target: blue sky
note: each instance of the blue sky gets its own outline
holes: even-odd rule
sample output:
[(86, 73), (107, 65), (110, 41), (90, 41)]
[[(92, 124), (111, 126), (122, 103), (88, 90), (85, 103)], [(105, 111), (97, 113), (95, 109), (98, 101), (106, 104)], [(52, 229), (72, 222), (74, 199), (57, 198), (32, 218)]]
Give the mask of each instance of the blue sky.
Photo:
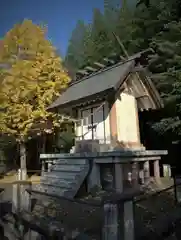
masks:
[(65, 54), (69, 38), (70, 38), (72, 30), (73, 30), (76, 24), (77, 20), (81, 19), (86, 22), (90, 22), (92, 18), (92, 11), (94, 7), (102, 9), (103, 7), (103, 0), (41, 0), (0, 0), (0, 38), (2, 38), (7, 31), (15, 24), (23, 20), (24, 18), (29, 19), (36, 23), (42, 22), (48, 25), (48, 36), (56, 47), (60, 50), (61, 54)]

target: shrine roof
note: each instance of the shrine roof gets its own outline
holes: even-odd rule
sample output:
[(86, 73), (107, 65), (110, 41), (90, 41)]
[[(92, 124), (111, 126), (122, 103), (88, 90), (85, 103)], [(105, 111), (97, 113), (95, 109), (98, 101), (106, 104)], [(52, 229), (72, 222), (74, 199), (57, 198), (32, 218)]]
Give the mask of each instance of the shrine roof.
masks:
[(100, 71), (93, 74), (82, 79), (78, 81), (76, 81), (66, 89), (64, 93), (62, 93), (58, 99), (50, 105), (49, 109), (50, 109), (63, 106), (63, 105), (70, 104), (78, 100), (93, 96), (97, 94), (102, 93), (106, 91), (116, 90), (123, 82), (134, 66), (135, 61), (134, 60), (130, 60), (124, 63), (120, 63)]
[[(75, 105), (79, 102), (83, 102), (89, 99), (95, 100), (97, 97), (106, 95), (116, 91), (118, 89), (119, 89), (127, 78), (129, 74), (133, 72), (138, 63), (144, 62), (145, 58), (145, 55), (147, 55), (148, 50), (146, 50), (129, 57), (128, 59), (120, 60), (116, 64), (114, 63), (110, 66), (105, 66), (95, 72), (93, 67), (88, 67), (83, 70), (79, 71), (81, 78), (74, 80), (68, 88), (48, 107), (49, 110), (59, 108), (66, 108), (67, 106), (71, 106)], [(92, 70), (91, 74), (87, 74), (87, 69)], [(110, 62), (112, 61), (106, 58)], [(153, 86), (153, 92), (155, 89)], [(97, 63), (100, 64), (102, 63)]]

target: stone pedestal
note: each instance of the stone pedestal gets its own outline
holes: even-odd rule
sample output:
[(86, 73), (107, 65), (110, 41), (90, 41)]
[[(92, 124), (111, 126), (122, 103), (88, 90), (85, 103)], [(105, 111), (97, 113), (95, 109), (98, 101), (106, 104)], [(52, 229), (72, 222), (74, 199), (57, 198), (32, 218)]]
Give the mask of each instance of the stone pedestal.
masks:
[(138, 183), (139, 177), (138, 162), (134, 162), (133, 164), (132, 162), (132, 185), (134, 188), (138, 188), (138, 185), (139, 181)]
[(87, 153), (96, 152), (100, 152), (99, 141), (97, 140), (83, 140), (79, 141), (76, 141), (75, 148), (75, 152), (78, 153)]
[(91, 171), (89, 175), (88, 176), (87, 182), (88, 192), (92, 192), (90, 191), (94, 188), (101, 188), (101, 182), (100, 169), (100, 165), (96, 164), (94, 160), (92, 159), (90, 163), (91, 165)]
[(159, 160), (156, 160), (153, 162), (154, 166), (154, 177), (156, 178), (160, 178), (160, 173)]
[(122, 201), (118, 200), (113, 202), (109, 202), (105, 203), (103, 208), (104, 212), (104, 223), (102, 231), (102, 240), (122, 240), (120, 239), (127, 240), (133, 240), (135, 239), (134, 228), (134, 222), (133, 201), (133, 197), (135, 196), (133, 196)]
[(141, 185), (144, 185), (145, 181), (144, 176), (144, 164), (145, 163), (141, 162), (139, 164), (139, 181)]
[(143, 164), (144, 174), (144, 181), (145, 183), (149, 182), (150, 176), (150, 170), (149, 161), (145, 161)]
[(121, 193), (122, 191), (123, 193), (123, 165), (118, 163), (114, 165), (114, 182), (116, 191)]

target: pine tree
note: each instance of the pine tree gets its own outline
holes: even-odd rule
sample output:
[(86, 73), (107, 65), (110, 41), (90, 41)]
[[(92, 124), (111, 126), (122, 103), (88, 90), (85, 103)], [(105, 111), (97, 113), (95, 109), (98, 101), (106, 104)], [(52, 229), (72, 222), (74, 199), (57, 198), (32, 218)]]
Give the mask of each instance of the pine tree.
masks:
[(88, 65), (92, 65), (93, 61), (102, 61), (103, 58), (109, 56), (114, 53), (124, 55), (124, 54), (115, 36), (118, 36), (123, 43), (127, 49), (130, 48), (130, 53), (134, 52), (135, 50), (131, 35), (132, 37), (133, 27), (132, 20), (135, 7), (135, 4), (125, 3), (120, 9), (120, 1), (115, 0), (113, 1), (104, 0), (104, 14), (98, 9), (94, 9), (93, 14), (93, 19), (91, 24), (86, 25), (82, 22), (78, 22), (76, 27), (73, 32), (69, 44), (65, 60), (68, 69), (73, 69), (74, 73), (77, 69)]
[[(134, 40), (136, 40), (132, 37), (133, 35), (134, 27), (133, 22), (135, 7), (131, 5), (126, 1), (123, 1), (123, 3), (120, 9), (119, 10), (118, 15), (115, 32), (121, 41), (127, 51), (130, 55), (136, 52), (137, 50), (136, 45)], [(125, 55), (120, 46), (120, 45), (117, 44), (116, 52), (121, 54), (124, 55)]]
[[(27, 141), (28, 137), (32, 135), (34, 131), (47, 131), (47, 122), (51, 122), (48, 127), (49, 130), (53, 131), (54, 127), (59, 126), (61, 119), (57, 114), (47, 111), (47, 107), (52, 101), (67, 85), (69, 78), (62, 66), (62, 61), (59, 56), (57, 56), (55, 49), (52, 45), (51, 42), (46, 39), (46, 28), (33, 24), (31, 20), (26, 20), (21, 23), (14, 26), (5, 36), (3, 40), (3, 47), (0, 54), (0, 62), (3, 66), (3, 77), (1, 82), (0, 95), (0, 104), (3, 111), (0, 112), (0, 129), (2, 133), (12, 136), (18, 141), (20, 146), (21, 168), (26, 174), (26, 155), (25, 142)], [(42, 126), (42, 129), (35, 129), (38, 124)]]
[(149, 57), (150, 59), (149, 70), (153, 73), (152, 77), (157, 87), (160, 92), (165, 104), (164, 113), (161, 120), (155, 124), (151, 125), (160, 133), (173, 138), (179, 138), (181, 126), (180, 111), (181, 101), (180, 94), (181, 90), (180, 79), (181, 62), (180, 41), (181, 36), (180, 31), (181, 23), (180, 25), (179, 3), (177, 0), (171, 1), (172, 0), (167, 0), (160, 2), (153, 0), (149, 0), (149, 8), (143, 4), (140, 4), (135, 13), (135, 18), (134, 22), (135, 26), (135, 30), (133, 35), (139, 46), (150, 47), (156, 52)]
[(75, 28), (72, 33), (71, 38), (70, 37), (68, 48), (66, 54), (65, 60), (65, 64), (69, 71), (72, 76), (75, 74), (76, 70), (80, 68), (84, 63), (85, 59), (85, 55), (86, 43), (89, 38), (89, 29), (87, 25), (82, 21), (79, 20)]
[(94, 9), (93, 14), (93, 21), (91, 27), (90, 38), (89, 43), (87, 47), (88, 47), (89, 54), (87, 54), (87, 57), (90, 63), (95, 62), (93, 61), (98, 61), (102, 60), (102, 58), (106, 56), (110, 53), (112, 47), (108, 36), (108, 32), (105, 24), (104, 17), (100, 10), (98, 9)]
[(149, 68), (152, 73), (155, 80), (156, 87), (161, 91), (165, 104), (165, 115), (163, 119), (158, 123), (153, 126), (159, 131), (159, 132), (163, 134), (167, 132), (172, 132), (177, 133), (177, 136), (181, 134), (181, 88), (181, 44), (180, 40), (181, 36), (181, 22), (170, 22), (164, 26), (163, 31), (156, 35), (152, 40), (151, 46), (155, 50), (155, 54), (150, 57), (150, 61)]

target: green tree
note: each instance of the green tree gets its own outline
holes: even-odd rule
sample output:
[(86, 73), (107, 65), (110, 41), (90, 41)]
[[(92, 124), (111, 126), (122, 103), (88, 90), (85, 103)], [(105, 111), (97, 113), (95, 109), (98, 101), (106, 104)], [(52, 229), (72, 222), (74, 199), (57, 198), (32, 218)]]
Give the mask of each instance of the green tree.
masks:
[(88, 40), (89, 36), (89, 31), (88, 27), (84, 22), (79, 20), (75, 28), (72, 33), (71, 37), (69, 41), (68, 48), (66, 53), (65, 62), (66, 67), (68, 68), (71, 75), (74, 75), (77, 69), (81, 67), (83, 65), (85, 58), (85, 50), (87, 46), (86, 45), (86, 41)]
[[(3, 110), (0, 113), (0, 129), (2, 133), (12, 136), (18, 141), (20, 148), (20, 159), (22, 171), (26, 174), (26, 152), (25, 143), (27, 140), (34, 132), (52, 130), (60, 124), (61, 120), (60, 116), (58, 114), (47, 111), (47, 107), (52, 101), (67, 85), (69, 78), (62, 66), (62, 61), (59, 56), (57, 56), (55, 49), (52, 45), (51, 42), (46, 39), (46, 28), (33, 24), (31, 20), (26, 20), (21, 23), (15, 25), (5, 36), (3, 40), (3, 47), (0, 54), (0, 64), (7, 67), (3, 67), (3, 77), (1, 82), (0, 97), (0, 103)], [(36, 127), (41, 125), (43, 129), (36, 129)], [(47, 122), (51, 122), (48, 127), (47, 126)]]
[(102, 58), (103, 57), (108, 55), (109, 52), (110, 54), (111, 49), (111, 45), (109, 40), (108, 33), (104, 20), (104, 16), (103, 15), (99, 9), (94, 9), (93, 14), (93, 20), (91, 28), (90, 43), (89, 47), (90, 53), (88, 57), (89, 57), (90, 62), (96, 61), (100, 61)]
[(154, 0), (149, 0), (149, 6), (145, 6), (145, 4), (140, 4), (135, 11), (135, 18), (134, 20), (135, 30), (133, 35), (138, 43), (138, 46), (151, 47), (156, 52), (149, 57), (149, 64), (148, 69), (152, 72), (152, 76), (155, 83), (160, 92), (165, 104), (162, 119), (158, 122), (152, 125), (160, 134), (164, 134), (165, 138), (169, 136), (169, 139), (176, 140), (180, 138), (181, 121), (180, 116), (180, 111), (181, 101), (180, 94), (181, 90), (180, 79), (181, 64), (180, 39), (181, 36), (180, 31), (181, 29), (179, 8), (180, 4), (177, 0), (172, 1), (170, 0), (165, 0), (159, 3)]
[(82, 22), (78, 22), (76, 27), (72, 34), (69, 44), (65, 60), (67, 68), (69, 69), (73, 68), (75, 73), (79, 68), (81, 68), (88, 65), (92, 65), (94, 61), (102, 61), (103, 58), (111, 55), (116, 53), (118, 55), (125, 55), (124, 54), (120, 45), (115, 37), (115, 34), (125, 46), (130, 54), (135, 51), (134, 44), (132, 39), (133, 25), (132, 20), (135, 7), (135, 4), (124, 1), (123, 7), (120, 7), (120, 1), (115, 0), (113, 1), (104, 0), (104, 10), (103, 14), (99, 9), (94, 9), (93, 14), (93, 19), (91, 24), (86, 25)]
[[(118, 12), (117, 22), (115, 25), (115, 31), (116, 35), (117, 35), (127, 51), (130, 55), (138, 51), (141, 48), (137, 48), (136, 38), (133, 38), (133, 35), (135, 27), (133, 23), (135, 8), (135, 6), (130, 4), (126, 1), (124, 1), (121, 7)], [(123, 51), (123, 50), (118, 43), (115, 43), (115, 52), (120, 54), (124, 56), (125, 54)]]
[(155, 83), (160, 90), (165, 103), (165, 115), (160, 122), (156, 123), (154, 126), (160, 133), (165, 134), (170, 132), (177, 136), (181, 135), (181, 49), (181, 40), (180, 42), (181, 34), (181, 22), (174, 22), (169, 23), (165, 25), (163, 31), (156, 35), (152, 40), (151, 46), (155, 50), (155, 54), (150, 57), (150, 61), (149, 68), (152, 73), (155, 80)]

